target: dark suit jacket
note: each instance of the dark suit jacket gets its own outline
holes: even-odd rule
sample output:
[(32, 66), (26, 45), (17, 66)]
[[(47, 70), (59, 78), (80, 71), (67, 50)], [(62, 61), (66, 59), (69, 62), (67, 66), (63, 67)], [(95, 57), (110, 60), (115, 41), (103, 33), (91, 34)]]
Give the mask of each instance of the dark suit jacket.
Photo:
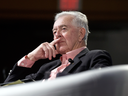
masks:
[[(89, 51), (87, 47), (86, 49), (82, 50), (73, 60), (74, 62), (67, 67), (66, 67), (62, 73), (58, 73), (57, 76), (57, 77), (65, 75), (77, 73), (88, 70), (98, 68), (107, 66), (111, 66), (112, 64), (111, 55), (110, 57), (109, 53), (104, 50), (95, 50)], [(16, 63), (12, 70), (10, 74), (5, 81), (5, 82), (9, 82), (14, 81), (20, 79), (24, 79), (24, 78), (28, 79), (39, 80), (44, 79), (48, 79), (51, 71), (52, 70), (61, 65), (61, 61), (59, 60), (60, 59), (53, 61), (49, 63), (43, 64), (40, 68), (37, 73), (32, 74), (28, 74), (28, 72), (32, 69), (30, 68), (26, 68), (17, 66), (17, 65)]]

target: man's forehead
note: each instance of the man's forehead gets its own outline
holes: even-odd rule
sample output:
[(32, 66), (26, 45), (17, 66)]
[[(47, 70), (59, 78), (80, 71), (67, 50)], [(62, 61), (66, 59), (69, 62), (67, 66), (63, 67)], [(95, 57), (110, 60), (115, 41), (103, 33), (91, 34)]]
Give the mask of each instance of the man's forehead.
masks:
[(67, 27), (69, 27), (69, 25), (61, 24), (63, 25), (54, 26), (52, 30), (54, 30), (58, 28)]
[(54, 24), (53, 28), (62, 27), (68, 27), (73, 25), (74, 24), (70, 21), (71, 22), (62, 22)]
[(70, 25), (66, 24), (61, 24), (63, 25), (54, 26), (57, 27), (68, 27)]

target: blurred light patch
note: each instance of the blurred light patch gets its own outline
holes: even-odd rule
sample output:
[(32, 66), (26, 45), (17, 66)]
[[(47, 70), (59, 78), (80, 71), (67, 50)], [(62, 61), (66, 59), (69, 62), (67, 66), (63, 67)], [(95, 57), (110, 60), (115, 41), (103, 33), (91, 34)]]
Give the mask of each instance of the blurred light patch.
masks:
[(80, 10), (80, 1), (82, 0), (59, 0), (59, 9), (62, 11), (75, 10)]

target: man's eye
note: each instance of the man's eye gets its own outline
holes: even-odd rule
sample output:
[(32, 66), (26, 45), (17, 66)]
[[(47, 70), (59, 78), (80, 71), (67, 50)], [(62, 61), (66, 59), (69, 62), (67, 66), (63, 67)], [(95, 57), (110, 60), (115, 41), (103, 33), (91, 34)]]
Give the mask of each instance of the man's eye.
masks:
[(53, 34), (57, 33), (55, 32), (57, 31), (53, 31)]
[(66, 28), (62, 28), (62, 30), (66, 30)]

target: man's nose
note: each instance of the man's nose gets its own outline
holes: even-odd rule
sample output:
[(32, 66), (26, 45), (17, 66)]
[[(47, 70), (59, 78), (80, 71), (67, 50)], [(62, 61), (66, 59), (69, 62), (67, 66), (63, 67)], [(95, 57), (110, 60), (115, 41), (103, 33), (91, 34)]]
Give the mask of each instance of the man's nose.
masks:
[(56, 39), (60, 38), (62, 35), (60, 31), (58, 30), (55, 35)]

